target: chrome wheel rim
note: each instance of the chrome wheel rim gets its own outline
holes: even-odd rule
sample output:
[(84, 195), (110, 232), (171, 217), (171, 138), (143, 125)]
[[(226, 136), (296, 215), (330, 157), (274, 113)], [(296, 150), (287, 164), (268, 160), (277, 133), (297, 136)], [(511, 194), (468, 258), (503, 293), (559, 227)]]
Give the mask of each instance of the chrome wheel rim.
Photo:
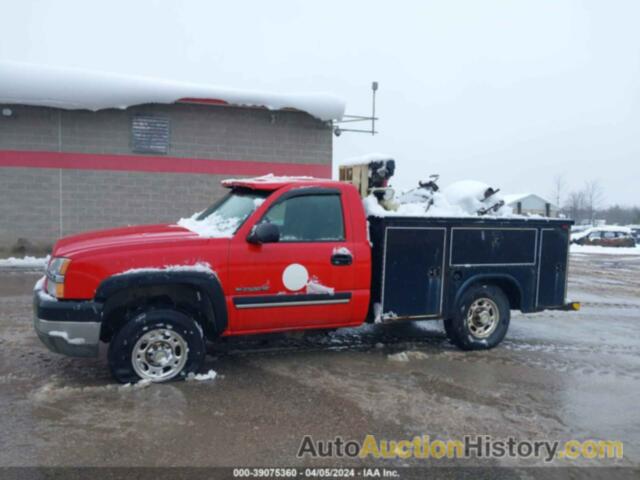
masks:
[(477, 338), (485, 338), (491, 335), (495, 330), (500, 320), (500, 316), (498, 308), (495, 302), (488, 298), (481, 298), (474, 301), (469, 308), (467, 315), (467, 325), (470, 333)]
[(167, 381), (180, 373), (186, 364), (188, 353), (187, 343), (181, 335), (172, 329), (164, 328), (156, 328), (145, 333), (137, 341), (132, 351), (132, 365), (137, 375), (142, 379), (158, 382)]

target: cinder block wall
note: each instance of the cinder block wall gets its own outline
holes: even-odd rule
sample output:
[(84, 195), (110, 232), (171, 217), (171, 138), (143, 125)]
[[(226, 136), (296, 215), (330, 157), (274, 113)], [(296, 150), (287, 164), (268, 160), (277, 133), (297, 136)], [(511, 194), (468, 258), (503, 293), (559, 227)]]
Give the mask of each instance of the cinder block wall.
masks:
[[(0, 152), (60, 152), (121, 155), (144, 157), (148, 155), (134, 153), (131, 148), (131, 117), (135, 114), (158, 114), (170, 118), (170, 147), (166, 156), (176, 159), (201, 159), (264, 162), (268, 174), (271, 162), (314, 166), (325, 165), (330, 169), (332, 158), (332, 135), (329, 126), (302, 112), (286, 111), (271, 112), (267, 110), (203, 105), (176, 104), (172, 105), (142, 105), (123, 110), (112, 109), (95, 112), (11, 105), (11, 117), (0, 116)], [(46, 252), (57, 238), (82, 231), (132, 224), (173, 222), (182, 217), (203, 209), (225, 193), (219, 182), (230, 175), (125, 171), (94, 169), (42, 168), (0, 165), (0, 255)]]

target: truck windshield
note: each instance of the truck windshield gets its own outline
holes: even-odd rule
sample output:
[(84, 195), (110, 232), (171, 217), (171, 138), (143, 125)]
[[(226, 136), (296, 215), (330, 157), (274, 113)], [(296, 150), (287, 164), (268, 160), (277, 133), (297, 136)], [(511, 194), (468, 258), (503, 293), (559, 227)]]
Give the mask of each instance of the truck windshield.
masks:
[[(225, 197), (208, 208), (196, 217), (191, 219), (191, 223), (197, 223), (197, 230), (201, 233), (211, 237), (229, 237), (233, 235), (247, 219), (264, 201), (270, 192), (263, 191), (245, 190), (236, 189), (231, 192)], [(190, 229), (195, 230), (196, 225), (189, 225)]]

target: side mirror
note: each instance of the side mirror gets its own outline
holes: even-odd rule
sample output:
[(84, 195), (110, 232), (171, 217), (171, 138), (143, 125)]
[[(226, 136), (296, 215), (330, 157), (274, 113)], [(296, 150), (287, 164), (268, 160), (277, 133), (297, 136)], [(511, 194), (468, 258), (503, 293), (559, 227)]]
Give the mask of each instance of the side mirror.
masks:
[(253, 244), (274, 243), (279, 241), (280, 236), (280, 232), (278, 226), (274, 224), (270, 223), (261, 223), (254, 226), (251, 231), (247, 238), (248, 242)]

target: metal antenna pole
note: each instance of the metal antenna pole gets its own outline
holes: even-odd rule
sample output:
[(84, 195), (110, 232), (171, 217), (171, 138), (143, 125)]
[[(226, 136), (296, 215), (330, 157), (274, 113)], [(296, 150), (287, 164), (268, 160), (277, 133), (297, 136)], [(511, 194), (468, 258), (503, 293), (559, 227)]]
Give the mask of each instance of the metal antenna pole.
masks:
[[(333, 128), (333, 132), (336, 136), (340, 136), (344, 132), (369, 133), (374, 136), (377, 133), (375, 129), (375, 122), (377, 119), (375, 115), (376, 109), (376, 94), (379, 85), (377, 81), (371, 83), (372, 95), (372, 116), (352, 115), (345, 115), (339, 120), (332, 121), (330, 124)], [(360, 122), (365, 122), (371, 120), (371, 130), (361, 129), (342, 128), (341, 124)]]
[(371, 134), (375, 136), (375, 117), (376, 97), (376, 92), (378, 88), (378, 82), (374, 81), (372, 84), (372, 123)]

